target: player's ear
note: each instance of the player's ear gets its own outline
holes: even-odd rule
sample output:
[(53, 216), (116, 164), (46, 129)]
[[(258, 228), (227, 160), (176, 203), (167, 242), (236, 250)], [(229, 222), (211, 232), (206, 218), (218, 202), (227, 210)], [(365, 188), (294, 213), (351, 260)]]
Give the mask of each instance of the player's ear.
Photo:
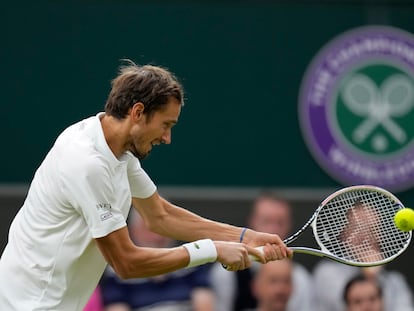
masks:
[(131, 109), (131, 116), (134, 121), (138, 121), (139, 120), (143, 117), (144, 113), (144, 107), (143, 103), (139, 102), (138, 102), (134, 104)]

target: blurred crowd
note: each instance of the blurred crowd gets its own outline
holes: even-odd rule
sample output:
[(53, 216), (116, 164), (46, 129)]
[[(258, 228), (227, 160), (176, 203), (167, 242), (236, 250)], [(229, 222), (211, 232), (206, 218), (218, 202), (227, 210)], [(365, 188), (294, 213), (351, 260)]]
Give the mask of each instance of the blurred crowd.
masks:
[[(372, 268), (361, 268), (349, 266), (326, 259), (322, 259), (310, 270), (293, 259), (270, 262), (264, 265), (255, 262), (249, 269), (235, 272), (226, 271), (219, 263), (195, 267), (156, 277), (127, 280), (120, 280), (109, 266), (84, 311), (260, 311), (414, 311), (413, 292), (401, 272), (389, 270), (384, 266)], [(264, 191), (254, 200), (246, 223), (249, 228), (260, 231), (278, 234), (283, 239), (292, 234), (293, 224), (292, 206), (289, 201), (271, 191)], [(128, 219), (131, 238), (138, 245), (144, 247), (171, 247), (179, 242), (148, 231), (139, 215), (133, 209)]]

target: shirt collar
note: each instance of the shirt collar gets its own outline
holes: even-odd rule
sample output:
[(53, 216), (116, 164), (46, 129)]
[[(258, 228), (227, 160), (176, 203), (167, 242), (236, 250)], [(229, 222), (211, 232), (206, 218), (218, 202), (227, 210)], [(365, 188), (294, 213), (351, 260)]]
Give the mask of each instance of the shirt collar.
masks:
[(94, 129), (96, 141), (95, 141), (97, 149), (104, 155), (111, 164), (115, 166), (120, 164), (123, 162), (118, 160), (110, 148), (105, 138), (104, 133), (102, 128), (101, 119), (105, 114), (105, 112), (100, 112), (95, 116), (94, 125)]

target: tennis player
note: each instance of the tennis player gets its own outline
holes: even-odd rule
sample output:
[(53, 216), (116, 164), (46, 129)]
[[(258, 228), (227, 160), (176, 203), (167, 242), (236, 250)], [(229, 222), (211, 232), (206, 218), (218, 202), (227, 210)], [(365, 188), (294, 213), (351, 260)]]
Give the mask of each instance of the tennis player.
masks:
[[(217, 261), (234, 271), (244, 269), (252, 265), (248, 255), (254, 255), (263, 263), (288, 257), (293, 254), (278, 236), (240, 228), (206, 219), (170, 203), (159, 195), (155, 185), (140, 165), (140, 160), (146, 157), (155, 145), (171, 143), (171, 130), (178, 120), (183, 104), (183, 90), (176, 78), (168, 70), (155, 66), (139, 66), (129, 61), (112, 82), (112, 87), (103, 112), (74, 124), (63, 131), (37, 170), (30, 186), (25, 202), (11, 224), (8, 242), (0, 261), (0, 310), (51, 310), (68, 311), (81, 310), (91, 295), (108, 263), (122, 279), (154, 276), (179, 269)], [(190, 242), (178, 247), (160, 249), (135, 246), (129, 237), (126, 220), (131, 204), (140, 213), (149, 229), (157, 233), (179, 240)], [(264, 255), (253, 247), (265, 244)]]

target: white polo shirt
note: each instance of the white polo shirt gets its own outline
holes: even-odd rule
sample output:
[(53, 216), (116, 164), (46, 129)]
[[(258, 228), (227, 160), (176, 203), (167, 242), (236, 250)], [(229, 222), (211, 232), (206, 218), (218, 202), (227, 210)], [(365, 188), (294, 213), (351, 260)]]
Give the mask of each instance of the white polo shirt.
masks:
[(82, 310), (97, 284), (105, 268), (106, 263), (93, 238), (99, 238), (125, 226), (127, 217), (131, 204), (131, 196), (142, 198), (150, 197), (156, 190), (155, 185), (141, 167), (139, 161), (130, 153), (126, 153), (118, 160), (106, 144), (99, 118), (102, 113), (69, 126), (59, 137), (36, 172), (24, 204), (13, 221), (9, 233), (9, 240), (0, 260), (0, 310), (32, 311), (37, 310), (73, 311)]

